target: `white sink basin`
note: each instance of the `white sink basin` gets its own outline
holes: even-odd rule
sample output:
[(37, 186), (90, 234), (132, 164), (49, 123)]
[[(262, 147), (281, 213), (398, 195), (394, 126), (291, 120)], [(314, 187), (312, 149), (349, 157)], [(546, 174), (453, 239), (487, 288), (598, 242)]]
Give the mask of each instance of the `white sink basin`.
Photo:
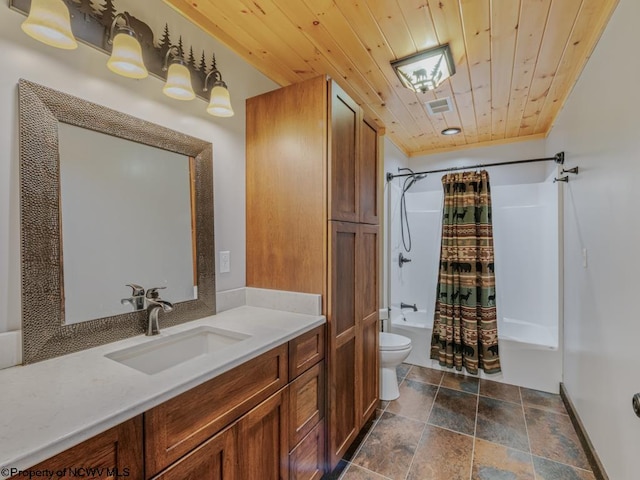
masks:
[(166, 336), (138, 345), (107, 354), (106, 357), (144, 373), (152, 375), (201, 356), (209, 355), (219, 352), (228, 347), (249, 338), (250, 335), (208, 326), (201, 326), (182, 332)]

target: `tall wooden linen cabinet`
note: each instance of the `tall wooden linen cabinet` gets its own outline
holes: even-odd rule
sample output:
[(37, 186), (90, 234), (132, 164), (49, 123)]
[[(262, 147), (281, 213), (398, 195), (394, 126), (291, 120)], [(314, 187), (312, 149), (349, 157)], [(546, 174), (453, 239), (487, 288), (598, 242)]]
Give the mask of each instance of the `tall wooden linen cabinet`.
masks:
[[(327, 317), (326, 459), (328, 471), (332, 470), (349, 447), (362, 427), (375, 413), (379, 392), (378, 325), (379, 289), (380, 133), (373, 123), (366, 120), (359, 106), (333, 81), (323, 76), (298, 83), (247, 100), (247, 286), (261, 288), (322, 294), (324, 313)], [(303, 473), (290, 471), (291, 478), (306, 478)]]

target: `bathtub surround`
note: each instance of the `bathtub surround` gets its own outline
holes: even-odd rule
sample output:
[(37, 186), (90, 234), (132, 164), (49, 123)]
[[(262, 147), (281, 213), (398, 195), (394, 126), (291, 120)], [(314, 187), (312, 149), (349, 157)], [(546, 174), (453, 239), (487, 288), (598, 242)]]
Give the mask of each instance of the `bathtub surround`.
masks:
[[(487, 168), (491, 177), (492, 213), (493, 225), (499, 342), (502, 372), (491, 379), (555, 393), (562, 378), (562, 354), (559, 287), (562, 261), (559, 237), (561, 230), (561, 192), (564, 185), (553, 184), (552, 179), (557, 173), (553, 162)], [(439, 369), (437, 362), (430, 360), (428, 354), (419, 355), (421, 344), (431, 337), (437, 278), (442, 210), (441, 176), (430, 175), (407, 193), (407, 209), (414, 239), (412, 262), (399, 269), (396, 262), (388, 263), (391, 285), (390, 331), (411, 337), (414, 348), (407, 362)], [(434, 163), (427, 163), (429, 156), (412, 159), (411, 168), (417, 171), (522, 158), (540, 158), (549, 156), (544, 152), (544, 142), (533, 141), (515, 144), (434, 155)], [(391, 193), (390, 227), (391, 243), (389, 247), (393, 258), (402, 249), (399, 226), (399, 200), (401, 191), (395, 180), (387, 184), (386, 191)], [(400, 302), (417, 303), (418, 315), (399, 309)], [(551, 166), (553, 171), (546, 172), (546, 166)]]
[(496, 300), (496, 292), (492, 224), (492, 210), (489, 177), (487, 171), (477, 172), (452, 173), (443, 177), (442, 182), (445, 194), (444, 201), (440, 267), (436, 297), (430, 358), (439, 360), (440, 365), (460, 369), (464, 367), (470, 374), (476, 374), (480, 368), (486, 373), (500, 373)]

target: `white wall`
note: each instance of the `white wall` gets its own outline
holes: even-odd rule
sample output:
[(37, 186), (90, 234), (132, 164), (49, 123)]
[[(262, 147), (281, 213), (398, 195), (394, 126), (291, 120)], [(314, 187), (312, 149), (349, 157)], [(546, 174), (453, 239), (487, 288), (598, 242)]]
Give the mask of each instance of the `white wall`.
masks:
[[(383, 320), (387, 317), (384, 309), (388, 308), (389, 294), (389, 286), (388, 281), (390, 277), (389, 271), (391, 267), (388, 246), (390, 241), (388, 237), (389, 229), (385, 226), (393, 214), (390, 209), (396, 209), (397, 207), (389, 204), (388, 200), (390, 195), (397, 197), (394, 193), (390, 193), (394, 184), (397, 184), (398, 180), (391, 183), (384, 181), (384, 210), (382, 227), (383, 229), (383, 267), (382, 292), (380, 306), (383, 313), (381, 317)], [(384, 143), (384, 165), (383, 170), (385, 174), (390, 173), (394, 174), (398, 173), (398, 168), (403, 167), (408, 167), (408, 163), (409, 159), (385, 136)]]
[(221, 44), (197, 29), (162, 2), (122, 1), (118, 6), (147, 22), (158, 36), (166, 21), (175, 35), (182, 34), (185, 45), (193, 45), (196, 53), (204, 50), (209, 57), (215, 51), (219, 67), (230, 90), (235, 116), (227, 119), (213, 117), (205, 113), (206, 102), (198, 99), (183, 103), (169, 99), (161, 93), (162, 81), (152, 77), (138, 81), (123, 78), (110, 72), (105, 66), (108, 56), (81, 43), (76, 51), (62, 51), (42, 44), (26, 36), (19, 28), (24, 16), (9, 9), (4, 1), (0, 7), (0, 57), (2, 64), (0, 71), (0, 147), (0, 332), (20, 329), (20, 273), (17, 81), (22, 78), (74, 95), (212, 142), (214, 151), (215, 224), (216, 250), (231, 250), (231, 273), (217, 275), (217, 290), (222, 290), (245, 286), (245, 99), (278, 87)]
[[(640, 376), (638, 369), (640, 318), (638, 309), (640, 260), (638, 249), (640, 242), (640, 188), (640, 141), (638, 115), (640, 108), (640, 60), (635, 47), (640, 44), (640, 3), (636, 0), (621, 0), (605, 31), (547, 140), (549, 153), (559, 149), (566, 150), (568, 167), (579, 166), (581, 174), (572, 177), (564, 192), (565, 240), (564, 282), (565, 302), (564, 315), (565, 361), (564, 382), (611, 480), (631, 480), (640, 476), (640, 420), (632, 413), (631, 396), (640, 390)], [(587, 268), (583, 267), (582, 249), (587, 249)]]
[[(500, 162), (547, 157), (544, 139), (539, 139), (502, 145), (490, 146), (416, 157), (412, 157), (409, 162), (409, 166), (415, 171), (430, 170)], [(487, 168), (492, 186), (543, 182), (546, 177), (547, 162)], [(418, 191), (441, 190), (441, 178), (447, 172), (430, 175), (411, 188), (414, 192)]]

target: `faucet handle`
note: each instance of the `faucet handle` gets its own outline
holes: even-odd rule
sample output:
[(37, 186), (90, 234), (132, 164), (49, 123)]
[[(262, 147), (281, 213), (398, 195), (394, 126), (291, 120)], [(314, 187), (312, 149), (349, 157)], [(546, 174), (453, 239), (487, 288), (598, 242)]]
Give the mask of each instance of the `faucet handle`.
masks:
[(156, 287), (148, 289), (146, 293), (146, 298), (151, 299), (157, 299), (161, 297), (157, 291), (161, 289), (166, 289), (166, 285), (162, 287)]
[(143, 286), (136, 284), (133, 283), (125, 285), (132, 288), (132, 296), (140, 296), (145, 294), (145, 290)]

